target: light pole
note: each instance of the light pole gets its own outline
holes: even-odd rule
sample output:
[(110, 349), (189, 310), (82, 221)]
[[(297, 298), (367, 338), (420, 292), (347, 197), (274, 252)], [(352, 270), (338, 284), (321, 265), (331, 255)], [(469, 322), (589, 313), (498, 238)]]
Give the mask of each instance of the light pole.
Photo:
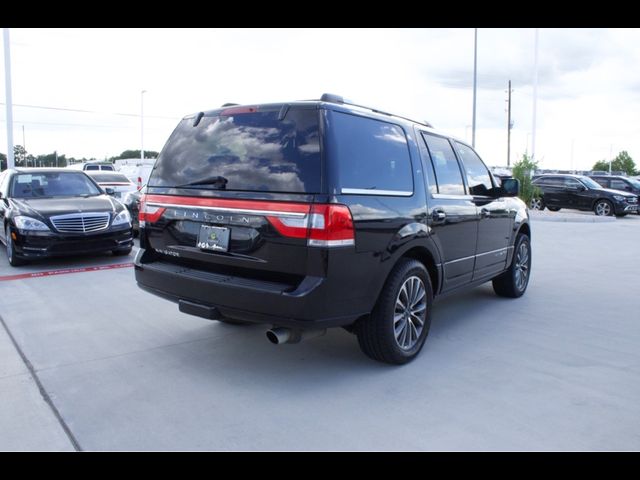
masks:
[(472, 147), (476, 148), (475, 147), (476, 121), (476, 102), (477, 80), (477, 27), (474, 31), (474, 65), (473, 88), (473, 107), (472, 130)]
[(535, 160), (536, 127), (537, 94), (538, 80), (538, 43), (539, 29), (535, 28), (535, 38), (534, 67), (533, 90), (533, 107), (532, 130), (532, 151), (531, 156), (532, 160)]
[(146, 90), (142, 90), (141, 93), (141, 162), (144, 162), (144, 93), (146, 93)]
[(5, 73), (6, 111), (7, 139), (7, 168), (15, 168), (13, 137), (12, 99), (11, 80), (10, 41), (9, 28), (3, 28), (4, 52)]

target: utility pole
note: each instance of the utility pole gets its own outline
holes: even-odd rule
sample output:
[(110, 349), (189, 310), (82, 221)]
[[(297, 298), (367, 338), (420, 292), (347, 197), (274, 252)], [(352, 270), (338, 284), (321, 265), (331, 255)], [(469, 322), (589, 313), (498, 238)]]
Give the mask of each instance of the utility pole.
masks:
[(532, 160), (535, 160), (536, 127), (536, 120), (537, 98), (538, 76), (538, 43), (539, 29), (535, 29), (535, 42), (534, 65), (533, 92), (533, 108), (532, 131), (532, 152), (531, 156)]
[(575, 138), (573, 138), (571, 144), (571, 171), (575, 173), (574, 170), (574, 148)]
[(610, 146), (610, 152), (609, 159), (610, 157), (609, 164), (609, 175), (611, 175), (612, 171), (612, 159), (613, 161), (612, 154), (612, 143)]
[(510, 165), (510, 143), (512, 123), (511, 120), (511, 95), (512, 91), (511, 86), (511, 79), (508, 82), (508, 123), (507, 127), (508, 129), (507, 162), (507, 167), (511, 166)]
[(146, 93), (146, 90), (142, 90), (141, 93), (141, 163), (144, 163), (144, 93)]
[(4, 50), (5, 76), (6, 108), (7, 141), (7, 168), (15, 168), (13, 137), (12, 99), (11, 80), (10, 40), (9, 28), (3, 28)]
[(24, 150), (25, 164), (25, 166), (29, 166), (27, 164), (26, 158), (27, 158), (26, 144), (25, 137), (25, 130), (24, 125), (22, 125), (23, 143), (22, 145)]
[(55, 162), (57, 168), (58, 166), (58, 159), (57, 150), (54, 151), (55, 155)]
[(474, 31), (474, 65), (473, 88), (473, 107), (472, 130), (472, 147), (476, 148), (475, 147), (476, 125), (476, 103), (477, 81), (477, 27)]

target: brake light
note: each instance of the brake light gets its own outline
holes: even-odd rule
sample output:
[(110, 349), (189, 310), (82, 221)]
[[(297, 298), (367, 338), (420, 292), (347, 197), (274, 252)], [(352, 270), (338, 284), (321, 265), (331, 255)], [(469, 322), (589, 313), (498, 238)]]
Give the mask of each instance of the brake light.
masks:
[(157, 222), (163, 214), (165, 212), (166, 208), (158, 206), (151, 206), (147, 204), (145, 196), (143, 196), (140, 201), (139, 220), (139, 226), (144, 228), (146, 222), (153, 223)]
[(141, 177), (138, 177), (137, 180), (137, 189), (139, 192), (142, 188), (142, 181)]
[(231, 107), (233, 108), (228, 108), (220, 112), (220, 116), (230, 116), (239, 114), (254, 113), (257, 111), (257, 107)]
[(309, 214), (301, 218), (291, 218), (284, 216), (266, 216), (268, 220), (281, 235), (294, 238), (306, 238), (308, 246), (325, 247), (350, 246), (355, 244), (355, 235), (351, 213), (347, 206), (332, 204), (321, 204), (319, 205), (312, 205)]

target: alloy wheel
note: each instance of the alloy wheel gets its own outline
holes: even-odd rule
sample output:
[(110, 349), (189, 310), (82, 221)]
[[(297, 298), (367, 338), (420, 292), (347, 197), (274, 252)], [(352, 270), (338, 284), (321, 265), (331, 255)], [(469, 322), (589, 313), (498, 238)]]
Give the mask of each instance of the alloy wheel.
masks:
[(607, 216), (611, 215), (611, 206), (606, 202), (600, 202), (596, 205), (595, 213), (599, 216)]
[(522, 242), (519, 247), (516, 255), (515, 272), (515, 284), (517, 289), (521, 291), (525, 288), (527, 283), (529, 272), (529, 248), (527, 242)]
[(10, 234), (10, 230), (11, 229), (7, 228), (5, 234), (6, 232), (6, 238), (5, 236), (6, 244), (6, 248), (7, 258), (8, 258), (10, 262), (13, 254), (12, 247), (12, 243)]
[(424, 328), (425, 320), (426, 316), (427, 302), (426, 290), (423, 282), (418, 276), (412, 276), (405, 280), (400, 289), (395, 302), (393, 327), (396, 341), (399, 347), (405, 350), (410, 350), (417, 344)]
[(533, 198), (531, 201), (531, 206), (530, 208), (534, 210), (541, 210), (542, 208), (542, 200), (539, 198)]

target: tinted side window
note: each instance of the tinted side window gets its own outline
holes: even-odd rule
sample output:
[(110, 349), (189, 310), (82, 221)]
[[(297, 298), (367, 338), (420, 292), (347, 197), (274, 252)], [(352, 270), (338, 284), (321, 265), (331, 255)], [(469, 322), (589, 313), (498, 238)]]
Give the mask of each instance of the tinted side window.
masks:
[(609, 179), (598, 178), (596, 177), (591, 177), (593, 180), (603, 187), (608, 188), (609, 188)]
[(627, 183), (622, 180), (616, 179), (611, 179), (611, 186), (610, 188), (618, 190), (626, 190), (631, 187), (627, 184)]
[(99, 170), (99, 166), (97, 165), (88, 165), (83, 169), (88, 170)]
[(564, 177), (563, 182), (564, 186), (569, 187), (579, 187), (583, 185), (577, 180), (573, 178), (569, 177)]
[(546, 186), (563, 186), (564, 184), (563, 179), (558, 177), (548, 177), (550, 178), (541, 177), (535, 181), (536, 186), (537, 185)]
[(424, 139), (428, 147), (435, 171), (439, 194), (458, 195), (464, 195), (465, 191), (464, 184), (458, 162), (450, 143), (446, 138), (436, 136), (428, 134), (423, 134)]
[(426, 142), (423, 140), (422, 142), (418, 141), (419, 146), (422, 157), (424, 158), (426, 179), (428, 184), (427, 186), (429, 193), (434, 194), (438, 193), (438, 190), (433, 163), (426, 145)]
[(350, 189), (383, 190), (401, 194), (413, 194), (413, 177), (408, 145), (404, 131), (397, 125), (363, 117), (332, 111), (329, 114), (329, 127), (327, 149), (332, 164), (337, 171), (339, 187), (344, 194)]
[(455, 142), (456, 148), (464, 166), (466, 171), (469, 190), (472, 195), (488, 195), (488, 191), (493, 188), (491, 177), (488, 170), (478, 155), (468, 146)]

